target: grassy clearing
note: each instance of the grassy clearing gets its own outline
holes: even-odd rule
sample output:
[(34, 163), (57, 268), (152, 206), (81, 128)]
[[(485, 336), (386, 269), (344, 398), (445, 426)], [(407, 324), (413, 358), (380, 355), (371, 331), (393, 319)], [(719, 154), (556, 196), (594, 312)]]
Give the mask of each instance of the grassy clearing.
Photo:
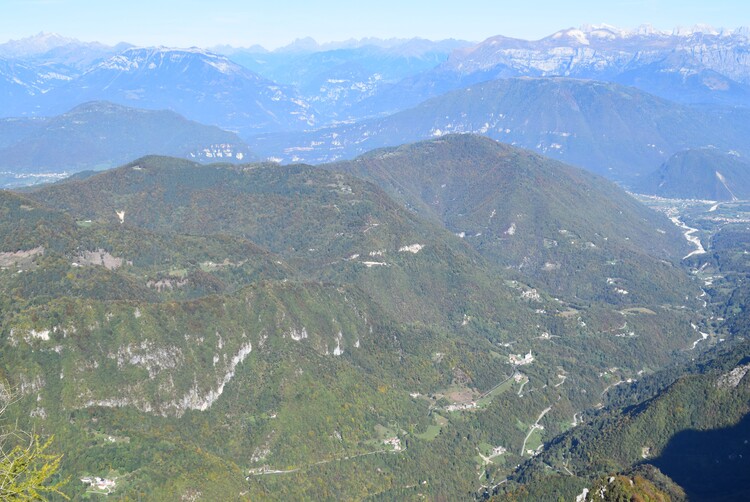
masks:
[(388, 427), (378, 424), (374, 427), (377, 435), (380, 440), (391, 438), (397, 436), (397, 431)]
[(574, 309), (574, 308), (569, 307), (564, 311), (557, 314), (561, 317), (565, 318), (569, 318), (577, 316), (579, 314), (579, 310)]
[(437, 438), (441, 431), (442, 427), (438, 425), (433, 424), (428, 426), (425, 432), (419, 434), (415, 434), (415, 437), (427, 441), (432, 441)]
[(512, 389), (515, 381), (511, 378), (501, 384), (477, 401), (477, 405), (481, 407), (485, 407), (489, 405), (494, 397), (499, 395)]
[(529, 437), (526, 443), (525, 450), (535, 450), (543, 444), (542, 437), (542, 432), (539, 428), (535, 428)]
[(184, 268), (174, 268), (169, 271), (169, 275), (173, 277), (179, 278), (183, 278), (187, 276), (188, 274), (188, 270)]
[(650, 309), (641, 307), (631, 307), (633, 308), (628, 308), (621, 311), (621, 313), (626, 314), (638, 314), (657, 315), (655, 314), (657, 313)]
[(452, 403), (467, 403), (473, 401), (478, 394), (476, 391), (468, 387), (461, 385), (452, 385), (435, 393), (437, 395), (442, 396)]
[(436, 424), (442, 427), (446, 426), (449, 422), (449, 420), (441, 415), (440, 415), (436, 413), (433, 414)]

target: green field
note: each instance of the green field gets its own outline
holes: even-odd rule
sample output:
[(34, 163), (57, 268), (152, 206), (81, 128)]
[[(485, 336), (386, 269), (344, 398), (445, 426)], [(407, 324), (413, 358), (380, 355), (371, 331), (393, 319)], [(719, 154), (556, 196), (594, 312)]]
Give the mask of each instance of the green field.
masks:
[(497, 396), (513, 388), (515, 382), (513, 378), (509, 378), (501, 384), (493, 389), (477, 401), (478, 407), (485, 407), (489, 405), (492, 401), (493, 397)]
[(437, 438), (441, 431), (442, 427), (438, 425), (429, 425), (424, 433), (416, 434), (415, 435), (417, 438), (428, 441), (432, 441)]

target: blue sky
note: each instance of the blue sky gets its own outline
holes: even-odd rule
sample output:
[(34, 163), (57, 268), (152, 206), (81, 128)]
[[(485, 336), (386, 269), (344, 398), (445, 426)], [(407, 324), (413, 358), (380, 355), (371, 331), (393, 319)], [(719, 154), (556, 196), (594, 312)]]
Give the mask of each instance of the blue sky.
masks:
[(240, 46), (259, 44), (271, 49), (286, 44), (297, 38), (311, 36), (319, 42), (335, 41), (372, 36), (381, 38), (418, 36), (431, 39), (456, 38), (479, 41), (494, 35), (502, 35), (537, 40), (559, 29), (589, 24), (606, 23), (625, 28), (633, 28), (646, 23), (663, 30), (702, 23), (728, 28), (750, 25), (750, 3), (745, 0), (478, 0), (423, 1), (419, 0), (263, 0), (202, 0), (0, 0), (0, 42), (21, 38), (43, 31), (53, 32), (87, 41), (99, 41), (112, 44), (122, 40), (139, 45), (208, 46), (224, 43)]

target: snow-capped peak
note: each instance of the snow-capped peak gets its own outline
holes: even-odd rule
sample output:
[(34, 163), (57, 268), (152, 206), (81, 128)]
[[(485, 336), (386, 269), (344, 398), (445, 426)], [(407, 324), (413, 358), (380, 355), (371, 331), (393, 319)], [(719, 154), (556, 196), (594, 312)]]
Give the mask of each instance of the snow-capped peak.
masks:
[(697, 34), (712, 35), (718, 35), (722, 33), (709, 25), (703, 24), (698, 24), (691, 27), (683, 27), (679, 26), (673, 30), (672, 34), (675, 36), (684, 37), (689, 37)]
[(158, 53), (186, 53), (203, 55), (211, 57), (222, 57), (212, 53), (205, 49), (197, 47), (182, 48), (166, 46), (142, 46), (138, 47), (131, 47), (122, 53), (141, 51), (147, 51), (153, 54)]
[(624, 39), (636, 37), (665, 36), (670, 35), (670, 32), (659, 31), (649, 24), (643, 24), (632, 30), (628, 29), (619, 28), (615, 26), (607, 24), (603, 24), (593, 25), (588, 24), (580, 26), (580, 31), (584, 32), (589, 37), (607, 40)]
[(36, 35), (16, 40), (10, 40), (4, 44), (0, 45), (0, 52), (16, 57), (22, 57), (35, 55), (45, 53), (55, 48), (73, 44), (78, 45), (83, 44), (79, 40), (71, 38), (64, 37), (56, 33), (49, 33), (41, 32)]
[(557, 32), (552, 35), (551, 38), (556, 39), (561, 39), (565, 38), (574, 40), (582, 45), (589, 45), (589, 41), (587, 36), (585, 32), (579, 29), (570, 28), (572, 29), (562, 30)]
[(586, 24), (577, 29), (571, 29), (559, 31), (550, 37), (554, 39), (572, 39), (582, 44), (587, 45), (596, 39), (607, 40), (624, 39), (638, 37), (672, 37), (687, 38), (697, 35), (720, 36), (741, 36), (747, 38), (750, 33), (750, 29), (743, 27), (732, 30), (722, 28), (718, 29), (706, 24), (698, 24), (691, 27), (678, 27), (670, 31), (659, 30), (648, 24), (643, 24), (633, 30), (623, 29), (607, 24), (594, 25)]
[(642, 24), (632, 33), (635, 35), (642, 36), (665, 35), (668, 33), (661, 31), (656, 29), (650, 24)]
[(584, 33), (589, 37), (603, 39), (608, 39), (625, 38), (632, 34), (630, 32), (608, 24), (590, 25), (587, 24), (580, 27), (580, 31)]
[(121, 71), (154, 70), (168, 63), (181, 63), (196, 59), (203, 63), (211, 66), (220, 72), (226, 74), (232, 74), (242, 72), (242, 68), (225, 57), (197, 47), (183, 48), (176, 48), (159, 46), (157, 47), (135, 47), (127, 49), (119, 54), (99, 64), (92, 71), (99, 69)]
[[(702, 35), (721, 36), (737, 35), (746, 37), (750, 34), (750, 30), (746, 27), (741, 27), (733, 30), (724, 28), (718, 29), (706, 24), (698, 24), (691, 27), (685, 27), (679, 26), (670, 31), (659, 30), (655, 28), (650, 24), (643, 24), (632, 30), (623, 29), (607, 24), (594, 25), (586, 24), (579, 28), (589, 39), (594, 38), (610, 39), (621, 38), (644, 37), (658, 36), (665, 37), (689, 37), (700, 34)], [(566, 30), (557, 33), (555, 38), (559, 38), (564, 34), (568, 33), (572, 30)]]

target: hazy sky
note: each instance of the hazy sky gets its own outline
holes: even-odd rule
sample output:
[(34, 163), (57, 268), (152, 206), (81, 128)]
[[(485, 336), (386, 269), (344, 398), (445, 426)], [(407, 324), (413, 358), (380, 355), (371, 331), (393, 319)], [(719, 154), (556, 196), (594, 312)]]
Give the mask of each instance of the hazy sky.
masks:
[(743, 0), (469, 0), (432, 1), (412, 0), (267, 0), (263, 1), (221, 0), (0, 0), (0, 42), (26, 37), (43, 31), (53, 32), (87, 41), (99, 41), (112, 44), (123, 40), (137, 45), (206, 46), (225, 43), (240, 46), (259, 44), (271, 49), (309, 35), (321, 42), (367, 37), (420, 37), (432, 39), (457, 38), (478, 41), (498, 34), (536, 40), (563, 28), (603, 23), (630, 29), (648, 23), (661, 30), (701, 23), (728, 28), (750, 25), (750, 2)]

